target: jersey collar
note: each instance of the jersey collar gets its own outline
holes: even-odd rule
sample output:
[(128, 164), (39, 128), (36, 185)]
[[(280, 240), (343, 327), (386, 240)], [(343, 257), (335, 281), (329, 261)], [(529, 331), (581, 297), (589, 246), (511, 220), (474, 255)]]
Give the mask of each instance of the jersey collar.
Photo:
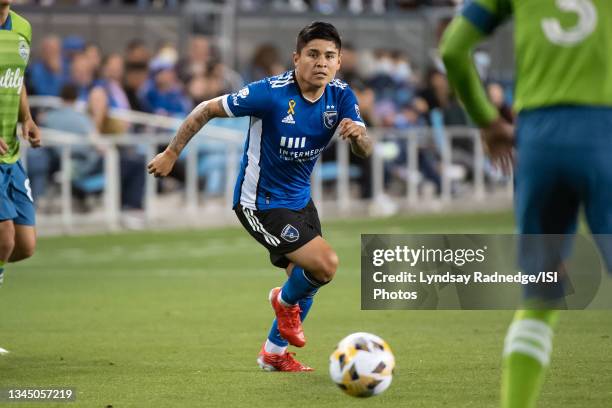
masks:
[(295, 85), (300, 96), (306, 103), (310, 104), (314, 104), (318, 102), (323, 96), (325, 93), (325, 89), (324, 92), (315, 100), (311, 100), (307, 98), (303, 95), (296, 77), (295, 70), (293, 70), (292, 73)]
[(12, 23), (11, 14), (10, 11), (5, 22), (1, 25), (0, 26), (0, 30), (12, 30)]

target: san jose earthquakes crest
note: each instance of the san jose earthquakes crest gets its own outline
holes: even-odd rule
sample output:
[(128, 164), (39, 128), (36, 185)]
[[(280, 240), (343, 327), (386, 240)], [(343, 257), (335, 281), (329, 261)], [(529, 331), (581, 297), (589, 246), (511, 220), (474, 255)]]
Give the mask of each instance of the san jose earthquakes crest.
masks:
[(338, 114), (333, 105), (328, 105), (325, 110), (323, 114), (323, 121), (326, 128), (331, 129), (336, 125), (338, 118)]
[(292, 243), (297, 241), (299, 238), (299, 231), (294, 227), (290, 224), (287, 224), (283, 229), (281, 233), (281, 237), (288, 242)]

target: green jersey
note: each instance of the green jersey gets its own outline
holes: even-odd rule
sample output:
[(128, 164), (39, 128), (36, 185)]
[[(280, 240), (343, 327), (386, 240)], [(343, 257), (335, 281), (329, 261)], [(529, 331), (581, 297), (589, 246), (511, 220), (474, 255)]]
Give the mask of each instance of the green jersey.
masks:
[(442, 54), (447, 66), (449, 77), (477, 123), (484, 124), (495, 118), (496, 112), (486, 99), (483, 90), (475, 90), (475, 70), (460, 65), (473, 65), (469, 59), (469, 49), (506, 20), (513, 17), (515, 26), (516, 83), (515, 98), (515, 111), (559, 105), (612, 106), (612, 0), (473, 0), (464, 7), (461, 16), (457, 17), (445, 35), (442, 45)]
[(19, 143), (16, 133), (18, 118), (21, 92), (24, 85), (24, 73), (30, 55), (31, 33), (31, 26), (26, 20), (10, 10), (7, 20), (2, 25), (0, 22), (0, 136), (9, 146), (8, 152), (0, 157), (0, 163), (13, 163), (18, 160), (19, 152)]

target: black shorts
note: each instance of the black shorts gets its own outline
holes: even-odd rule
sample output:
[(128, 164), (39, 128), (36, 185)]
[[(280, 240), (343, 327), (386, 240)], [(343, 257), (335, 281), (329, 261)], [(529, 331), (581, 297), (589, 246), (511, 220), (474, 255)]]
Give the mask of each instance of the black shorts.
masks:
[(240, 221), (246, 230), (261, 244), (269, 250), (271, 263), (279, 268), (286, 268), (290, 262), (284, 255), (298, 249), (316, 237), (322, 235), (320, 222), (317, 210), (311, 199), (305, 208), (298, 210), (292, 210), (284, 208), (279, 208), (267, 210), (253, 210), (238, 204), (234, 209)]

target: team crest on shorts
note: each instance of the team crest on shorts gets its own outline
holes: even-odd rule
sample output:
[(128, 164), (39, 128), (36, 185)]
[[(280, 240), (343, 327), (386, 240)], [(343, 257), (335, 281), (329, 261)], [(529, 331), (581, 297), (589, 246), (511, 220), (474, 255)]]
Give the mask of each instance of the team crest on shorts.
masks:
[(26, 41), (21, 40), (20, 42), (19, 40), (18, 50), (20, 57), (27, 63), (30, 53), (30, 48)]
[(294, 227), (290, 224), (287, 224), (283, 229), (281, 235), (282, 238), (288, 242), (292, 243), (297, 241), (299, 238), (299, 231)]
[(327, 109), (323, 114), (323, 121), (326, 128), (331, 129), (336, 125), (338, 114), (336, 110), (331, 110)]

